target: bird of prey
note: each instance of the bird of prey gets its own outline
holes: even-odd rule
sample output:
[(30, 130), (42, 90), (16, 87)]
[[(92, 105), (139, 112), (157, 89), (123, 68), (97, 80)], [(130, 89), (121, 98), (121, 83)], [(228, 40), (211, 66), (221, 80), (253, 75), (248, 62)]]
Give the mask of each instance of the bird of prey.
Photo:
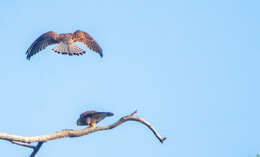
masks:
[(34, 41), (28, 49), (26, 53), (28, 61), (34, 55), (48, 46), (54, 44), (58, 44), (55, 48), (51, 49), (55, 52), (59, 54), (68, 55), (72, 56), (73, 55), (77, 55), (77, 56), (85, 54), (86, 52), (80, 48), (74, 43), (79, 42), (80, 42), (87, 46), (90, 49), (98, 53), (101, 57), (103, 56), (101, 47), (98, 44), (89, 34), (80, 30), (78, 30), (73, 33), (56, 34), (58, 33), (51, 31), (50, 31), (43, 34)]
[(104, 118), (109, 116), (113, 116), (114, 114), (110, 112), (96, 112), (98, 111), (90, 110), (92, 111), (87, 111), (81, 114), (79, 119), (77, 121), (77, 125), (81, 125), (81, 126), (85, 125), (92, 128), (95, 128), (96, 124), (100, 121), (104, 119)]

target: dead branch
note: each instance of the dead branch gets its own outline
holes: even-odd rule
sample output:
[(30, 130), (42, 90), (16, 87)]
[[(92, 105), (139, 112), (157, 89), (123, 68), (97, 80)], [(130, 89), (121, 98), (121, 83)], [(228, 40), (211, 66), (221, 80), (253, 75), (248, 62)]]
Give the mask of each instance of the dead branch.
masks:
[[(57, 132), (45, 135), (39, 136), (33, 136), (27, 137), (23, 136), (13, 135), (5, 133), (0, 133), (0, 139), (9, 141), (15, 144), (31, 148), (35, 149), (34, 150), (30, 157), (34, 157), (44, 142), (45, 142), (56, 139), (68, 137), (78, 137), (90, 134), (99, 131), (112, 129), (120, 125), (125, 122), (130, 121), (134, 121), (139, 122), (147, 126), (153, 133), (162, 144), (166, 138), (166, 137), (162, 138), (152, 125), (143, 119), (143, 118), (135, 116), (135, 115), (137, 111), (136, 111), (131, 114), (123, 117), (114, 123), (110, 125), (97, 127), (93, 128), (87, 128), (80, 130), (65, 129)], [(39, 142), (37, 146), (33, 146), (25, 143), (32, 143), (35, 142)]]
[(33, 152), (31, 153), (30, 157), (35, 157), (36, 154), (39, 150), (43, 144), (45, 142), (38, 142), (37, 146), (35, 147)]
[(26, 147), (30, 148), (35, 149), (35, 146), (21, 142), (15, 141), (11, 141), (11, 143), (15, 144)]

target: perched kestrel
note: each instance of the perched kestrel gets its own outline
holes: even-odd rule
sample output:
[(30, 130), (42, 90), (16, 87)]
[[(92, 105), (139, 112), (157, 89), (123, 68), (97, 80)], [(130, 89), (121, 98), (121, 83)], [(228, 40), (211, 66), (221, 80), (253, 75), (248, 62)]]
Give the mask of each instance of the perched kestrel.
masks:
[(98, 122), (102, 120), (106, 117), (111, 116), (115, 115), (114, 114), (110, 112), (99, 112), (92, 110), (93, 111), (88, 111), (81, 114), (80, 117), (77, 121), (77, 125), (88, 125), (86, 126), (94, 128)]
[(80, 48), (74, 43), (79, 42), (81, 42), (87, 46), (90, 49), (98, 53), (101, 57), (103, 56), (101, 47), (98, 44), (89, 34), (80, 30), (78, 30), (73, 33), (57, 34), (56, 32), (50, 31), (41, 35), (41, 36), (34, 41), (28, 49), (26, 53), (28, 61), (34, 54), (35, 54), (44, 49), (48, 46), (54, 44), (58, 44), (55, 48), (51, 49), (55, 52), (59, 54), (68, 55), (72, 56), (73, 55), (77, 55), (77, 56), (85, 54), (86, 52)]

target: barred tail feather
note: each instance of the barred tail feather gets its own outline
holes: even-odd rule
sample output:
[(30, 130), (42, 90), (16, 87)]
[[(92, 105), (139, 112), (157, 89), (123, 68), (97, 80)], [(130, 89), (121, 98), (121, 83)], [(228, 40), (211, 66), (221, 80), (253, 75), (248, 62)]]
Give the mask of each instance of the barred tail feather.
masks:
[(73, 55), (77, 55), (77, 56), (85, 54), (86, 52), (82, 49), (78, 47), (76, 46), (78, 45), (72, 44), (68, 44), (70, 45), (61, 42), (61, 43), (56, 46), (56, 47), (52, 49), (53, 51), (59, 54), (68, 55), (72, 56)]

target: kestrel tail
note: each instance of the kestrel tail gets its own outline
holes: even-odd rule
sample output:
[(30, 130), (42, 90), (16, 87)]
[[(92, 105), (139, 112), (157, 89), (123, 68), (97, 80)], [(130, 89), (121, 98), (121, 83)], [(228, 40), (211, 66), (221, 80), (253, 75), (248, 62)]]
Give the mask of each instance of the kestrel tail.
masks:
[(68, 55), (72, 56), (73, 55), (78, 55), (76, 56), (82, 55), (86, 53), (83, 49), (79, 48), (76, 44), (76, 42), (80, 42), (87, 46), (90, 49), (96, 52), (102, 57), (103, 55), (101, 47), (98, 44), (89, 34), (80, 30), (78, 30), (73, 33), (57, 34), (56, 32), (50, 31), (43, 34), (33, 42), (26, 52), (27, 57), (28, 61), (34, 55), (44, 49), (49, 45), (58, 44), (55, 48), (51, 49), (55, 52), (59, 54)]

